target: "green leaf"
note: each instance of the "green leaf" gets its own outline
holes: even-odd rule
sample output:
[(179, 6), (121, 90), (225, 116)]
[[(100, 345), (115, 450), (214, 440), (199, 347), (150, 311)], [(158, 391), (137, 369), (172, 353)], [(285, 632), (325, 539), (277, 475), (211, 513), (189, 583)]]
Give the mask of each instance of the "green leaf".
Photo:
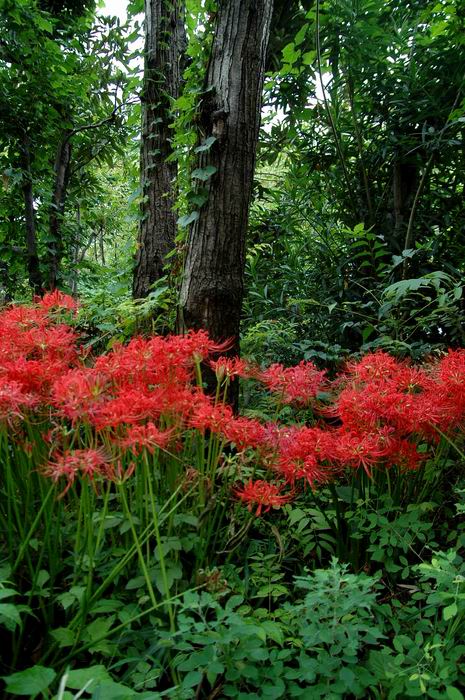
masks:
[(69, 671), (67, 680), (66, 687), (76, 690), (81, 690), (85, 685), (87, 690), (93, 690), (99, 681), (111, 681), (111, 677), (103, 665), (95, 665), (88, 668)]
[(56, 673), (53, 669), (37, 665), (3, 678), (6, 684), (6, 691), (13, 695), (30, 695), (34, 697), (48, 688), (56, 677)]
[(198, 179), (202, 181), (206, 181), (211, 178), (213, 174), (215, 174), (217, 170), (215, 166), (208, 165), (204, 168), (199, 168), (194, 170), (190, 176), (194, 179)]
[(464, 697), (460, 690), (459, 690), (453, 686), (447, 686), (446, 689), (446, 693), (448, 700), (464, 700)]
[(315, 60), (316, 56), (316, 51), (311, 51), (303, 54), (302, 61), (303, 64), (307, 66), (312, 65)]
[(300, 50), (296, 50), (295, 44), (293, 42), (283, 47), (282, 54), (284, 63), (293, 65), (297, 60), (301, 54)]
[(187, 688), (191, 688), (198, 685), (202, 678), (202, 673), (199, 671), (189, 671), (186, 675), (183, 681), (183, 687)]
[(217, 138), (213, 136), (209, 137), (203, 141), (201, 145), (194, 149), (194, 152), (197, 153), (204, 152), (210, 150), (211, 146), (216, 142)]
[(20, 616), (16, 605), (12, 604), (0, 604), (0, 618), (3, 617), (9, 620), (15, 624), (19, 625), (21, 622)]
[(63, 648), (71, 646), (74, 644), (75, 638), (74, 633), (68, 628), (62, 627), (51, 631), (51, 636), (57, 641), (60, 648)]
[(47, 20), (42, 16), (38, 15), (35, 19), (35, 22), (38, 28), (48, 33), (52, 33), (53, 29), (53, 26), (51, 22)]
[(186, 227), (198, 219), (200, 215), (198, 211), (194, 211), (189, 214), (185, 215), (181, 217), (177, 220), (177, 224), (182, 227)]
[(111, 681), (104, 681), (99, 683), (92, 694), (92, 700), (128, 700), (137, 696), (137, 692), (124, 685)]
[(445, 621), (447, 621), (453, 617), (458, 614), (458, 608), (456, 603), (455, 602), (448, 606), (443, 609), (443, 617)]
[(309, 24), (303, 24), (302, 26), (295, 37), (294, 42), (295, 46), (298, 46), (303, 43), (307, 34), (307, 32), (309, 28)]
[(9, 597), (16, 595), (17, 595), (17, 591), (13, 589), (9, 588), (2, 588), (4, 589), (0, 589), (0, 600)]

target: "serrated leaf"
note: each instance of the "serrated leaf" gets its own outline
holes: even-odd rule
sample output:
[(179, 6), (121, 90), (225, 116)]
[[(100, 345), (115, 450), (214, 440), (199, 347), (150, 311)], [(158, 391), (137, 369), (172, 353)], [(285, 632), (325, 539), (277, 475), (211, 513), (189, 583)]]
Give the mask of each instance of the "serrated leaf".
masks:
[(74, 633), (68, 628), (62, 627), (51, 631), (51, 635), (57, 642), (60, 648), (69, 647), (73, 645), (75, 640)]

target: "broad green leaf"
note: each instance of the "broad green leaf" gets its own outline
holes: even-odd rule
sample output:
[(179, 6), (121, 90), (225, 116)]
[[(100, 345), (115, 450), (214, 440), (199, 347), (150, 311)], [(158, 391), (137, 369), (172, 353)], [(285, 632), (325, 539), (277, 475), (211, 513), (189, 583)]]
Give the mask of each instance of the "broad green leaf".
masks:
[(2, 677), (6, 685), (6, 691), (13, 695), (23, 695), (35, 697), (40, 693), (48, 689), (56, 676), (56, 672), (53, 669), (37, 665), (11, 675)]
[[(0, 604), (0, 618), (3, 617), (7, 619), (15, 624), (19, 625), (21, 622), (20, 616), (16, 605), (12, 604), (8, 604)], [(1, 618), (0, 623), (1, 625)]]
[(100, 682), (92, 693), (92, 700), (130, 700), (135, 697), (137, 697), (137, 692), (122, 684), (114, 682), (112, 680)]
[(282, 51), (283, 61), (288, 64), (293, 65), (297, 61), (301, 54), (301, 51), (297, 49), (293, 42), (284, 47)]
[(204, 168), (200, 168), (193, 170), (191, 175), (193, 179), (198, 179), (202, 181), (206, 181), (212, 177), (217, 171), (216, 167), (209, 165)]
[(96, 665), (83, 669), (77, 669), (69, 671), (67, 680), (66, 687), (77, 690), (79, 690), (86, 686), (88, 690), (92, 691), (100, 681), (111, 681), (111, 677), (106, 669), (103, 665)]
[(450, 605), (444, 608), (443, 611), (443, 617), (445, 621), (447, 621), (458, 614), (458, 608), (456, 603), (455, 602)]

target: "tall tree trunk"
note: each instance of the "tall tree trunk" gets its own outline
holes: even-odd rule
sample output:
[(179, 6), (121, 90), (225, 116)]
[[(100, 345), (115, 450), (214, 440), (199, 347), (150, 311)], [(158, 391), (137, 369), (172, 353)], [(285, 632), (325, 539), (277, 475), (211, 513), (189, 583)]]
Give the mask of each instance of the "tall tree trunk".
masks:
[(62, 229), (62, 224), (65, 206), (69, 176), (71, 153), (70, 133), (68, 131), (58, 146), (56, 156), (54, 170), (55, 178), (49, 217), (49, 226), (51, 242), (50, 270), (49, 275), (49, 285), (52, 290), (57, 286), (59, 271), (64, 251)]
[(162, 277), (167, 254), (173, 250), (176, 231), (176, 215), (173, 209), (175, 194), (176, 162), (166, 162), (172, 151), (171, 140), (173, 131), (168, 127), (171, 122), (171, 102), (179, 96), (181, 77), (181, 61), (185, 48), (185, 35), (182, 6), (182, 0), (145, 0), (146, 35), (145, 42), (144, 86), (141, 99), (142, 117), (142, 134), (140, 159), (142, 200), (137, 257), (133, 283), (133, 294), (137, 299), (147, 296), (153, 283)]
[(24, 206), (25, 221), (28, 276), (29, 282), (34, 294), (42, 295), (43, 291), (43, 283), (38, 254), (37, 238), (33, 194), (31, 163), (29, 145), (26, 137), (22, 145), (21, 154), (23, 176), (22, 187)]
[(264, 70), (273, 0), (219, 0), (215, 35), (205, 85), (207, 90), (200, 117), (204, 138), (212, 137), (216, 139), (209, 151), (202, 152), (199, 159), (199, 168), (213, 166), (216, 170), (207, 183), (209, 196), (190, 232), (180, 299), (179, 328), (205, 328), (214, 340), (232, 339), (235, 345), (234, 350), (238, 350), (240, 318), (243, 296), (243, 276), (245, 260), (245, 244), (259, 127)]
[(416, 166), (405, 162), (399, 159), (394, 161), (393, 168), (393, 209), (392, 216), (394, 224), (392, 232), (388, 242), (393, 253), (398, 253), (402, 251), (404, 246), (404, 240), (411, 203), (417, 185), (418, 177), (418, 171)]

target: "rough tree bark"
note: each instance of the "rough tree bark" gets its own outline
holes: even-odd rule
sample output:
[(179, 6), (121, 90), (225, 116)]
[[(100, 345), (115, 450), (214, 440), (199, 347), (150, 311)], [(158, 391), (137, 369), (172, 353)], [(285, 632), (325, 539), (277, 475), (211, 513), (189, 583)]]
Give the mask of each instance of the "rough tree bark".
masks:
[(22, 187), (24, 206), (26, 237), (27, 263), (29, 283), (34, 293), (40, 295), (43, 293), (43, 282), (40, 268), (38, 250), (34, 205), (30, 154), (28, 141), (26, 137), (22, 143), (21, 154), (23, 177)]
[(70, 142), (71, 132), (67, 132), (58, 146), (55, 160), (54, 171), (55, 178), (49, 217), (49, 227), (51, 242), (50, 261), (49, 284), (50, 289), (54, 289), (57, 285), (60, 265), (64, 249), (62, 235), (62, 225), (69, 179), (71, 152), (71, 144)]
[(177, 217), (173, 209), (175, 193), (176, 162), (166, 162), (172, 151), (171, 143), (172, 131), (169, 127), (171, 120), (171, 102), (179, 96), (181, 77), (181, 59), (185, 50), (185, 33), (183, 19), (182, 0), (145, 0), (146, 35), (145, 46), (144, 86), (141, 99), (142, 115), (142, 134), (140, 159), (142, 203), (137, 256), (133, 284), (133, 294), (136, 299), (147, 296), (153, 283), (162, 277), (167, 254), (173, 250)]
[(200, 123), (204, 138), (212, 137), (216, 139), (210, 150), (200, 155), (199, 167), (213, 166), (217, 170), (207, 183), (209, 195), (190, 231), (180, 298), (178, 325), (180, 330), (188, 328), (205, 328), (214, 340), (232, 339), (234, 343), (233, 352), (238, 350), (240, 317), (243, 295), (243, 275), (245, 260), (245, 242), (259, 128), (264, 69), (273, 0), (219, 0), (215, 35), (205, 83), (206, 91), (200, 114)]

